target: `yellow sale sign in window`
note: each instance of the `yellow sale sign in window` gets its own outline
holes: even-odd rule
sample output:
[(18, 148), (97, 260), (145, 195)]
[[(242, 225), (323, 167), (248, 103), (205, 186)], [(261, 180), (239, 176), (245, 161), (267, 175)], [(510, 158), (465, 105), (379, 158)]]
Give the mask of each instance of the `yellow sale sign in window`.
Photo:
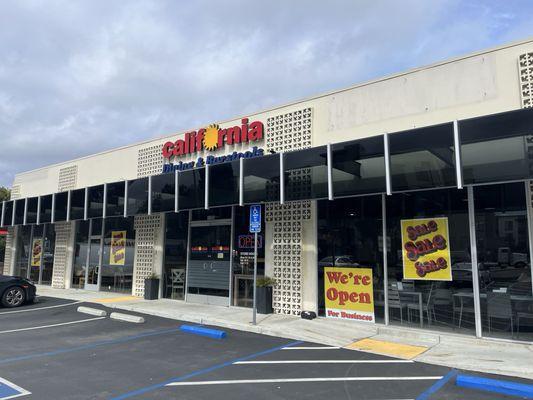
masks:
[(375, 322), (373, 291), (373, 276), (371, 268), (354, 268), (332, 267), (324, 267), (324, 274), (325, 303), (326, 313), (326, 317), (367, 322)]
[(33, 242), (32, 250), (31, 265), (33, 267), (39, 267), (41, 266), (42, 246), (42, 239), (34, 239)]
[(112, 231), (111, 238), (110, 265), (125, 265), (125, 255), (126, 235), (126, 231)]
[(452, 281), (451, 261), (449, 241), (448, 218), (444, 217), (430, 218), (401, 220), (402, 238), (403, 272), (404, 279), (409, 280), (421, 280)]

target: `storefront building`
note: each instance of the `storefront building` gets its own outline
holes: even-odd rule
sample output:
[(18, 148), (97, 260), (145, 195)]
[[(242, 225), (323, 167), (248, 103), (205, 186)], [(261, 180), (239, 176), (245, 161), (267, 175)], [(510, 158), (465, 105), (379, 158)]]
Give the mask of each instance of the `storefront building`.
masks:
[(159, 298), (236, 307), (251, 307), (254, 239), (248, 230), (249, 204), (263, 204), (263, 225), (258, 240), (258, 275), (274, 277), (273, 306), (276, 313), (295, 315), (306, 309), (323, 317), (348, 319), (358, 323), (397, 325), (483, 337), (533, 341), (532, 225), (533, 135), (533, 41), (526, 41), (463, 57), (262, 112), (16, 175), (12, 188), (12, 200), (2, 203), (1, 226), (8, 230), (3, 273), (25, 276), (36, 282), (56, 287), (119, 292), (143, 297), (145, 279), (155, 274), (160, 278)]

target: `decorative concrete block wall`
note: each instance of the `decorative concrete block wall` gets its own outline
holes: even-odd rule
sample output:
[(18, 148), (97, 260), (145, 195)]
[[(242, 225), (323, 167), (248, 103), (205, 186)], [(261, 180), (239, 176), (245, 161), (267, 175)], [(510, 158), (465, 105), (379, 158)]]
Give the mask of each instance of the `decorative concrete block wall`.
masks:
[[(266, 259), (266, 273), (272, 275), (277, 281), (277, 285), (273, 291), (273, 307), (276, 314), (299, 315), (302, 310), (303, 302), (303, 281), (304, 269), (307, 260), (303, 257), (303, 222), (312, 218), (311, 211), (311, 202), (307, 201), (287, 202), (283, 205), (273, 203), (266, 205), (266, 244), (267, 248)], [(266, 151), (283, 152), (311, 147), (312, 121), (312, 108), (304, 108), (268, 118), (265, 138), (266, 142)], [(298, 175), (298, 182), (306, 182), (306, 175), (311, 171), (299, 170), (292, 173)], [(297, 187), (287, 189), (297, 191), (305, 190), (305, 185)]]
[(7, 227), (8, 232), (6, 236), (6, 241), (5, 254), (3, 268), (3, 274), (8, 275), (12, 274), (11, 266), (12, 266), (15, 253), (13, 247), (15, 243), (15, 227)]
[(529, 108), (533, 107), (533, 52), (520, 54), (518, 62), (519, 68), (520, 89), (522, 105), (523, 108)]
[(161, 214), (148, 216), (137, 216), (134, 223), (135, 227), (136, 240), (135, 245), (135, 254), (132, 295), (142, 297), (144, 296), (144, 280), (153, 273), (160, 273), (159, 265), (162, 258), (157, 256), (161, 247), (160, 243), (163, 238), (161, 238), (161, 227), (163, 223), (163, 218)]
[(66, 276), (66, 272), (68, 268), (68, 264), (70, 260), (69, 253), (69, 246), (71, 243), (71, 239), (74, 234), (74, 222), (59, 222), (55, 224), (55, 246), (52, 281), (52, 287), (57, 288), (65, 288), (65, 280), (71, 278)]

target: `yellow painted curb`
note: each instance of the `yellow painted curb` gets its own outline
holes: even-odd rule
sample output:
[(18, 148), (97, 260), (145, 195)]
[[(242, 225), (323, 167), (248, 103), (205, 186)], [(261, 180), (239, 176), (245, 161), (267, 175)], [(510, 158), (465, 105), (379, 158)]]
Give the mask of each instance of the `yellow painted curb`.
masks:
[(125, 296), (123, 297), (108, 298), (96, 299), (91, 302), (100, 303), (111, 303), (118, 302), (135, 301), (140, 299), (134, 296)]
[(429, 347), (409, 345), (386, 341), (366, 338), (352, 343), (344, 347), (347, 349), (358, 350), (371, 352), (405, 359), (411, 359), (419, 355), (428, 350)]

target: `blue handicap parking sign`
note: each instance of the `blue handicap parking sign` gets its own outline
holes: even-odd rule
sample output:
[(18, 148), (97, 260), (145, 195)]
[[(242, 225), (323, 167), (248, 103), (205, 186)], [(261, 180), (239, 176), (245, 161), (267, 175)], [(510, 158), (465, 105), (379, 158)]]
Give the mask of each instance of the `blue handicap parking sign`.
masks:
[(261, 205), (252, 205), (251, 204), (250, 209), (249, 231), (249, 232), (253, 233), (257, 233), (261, 232)]

